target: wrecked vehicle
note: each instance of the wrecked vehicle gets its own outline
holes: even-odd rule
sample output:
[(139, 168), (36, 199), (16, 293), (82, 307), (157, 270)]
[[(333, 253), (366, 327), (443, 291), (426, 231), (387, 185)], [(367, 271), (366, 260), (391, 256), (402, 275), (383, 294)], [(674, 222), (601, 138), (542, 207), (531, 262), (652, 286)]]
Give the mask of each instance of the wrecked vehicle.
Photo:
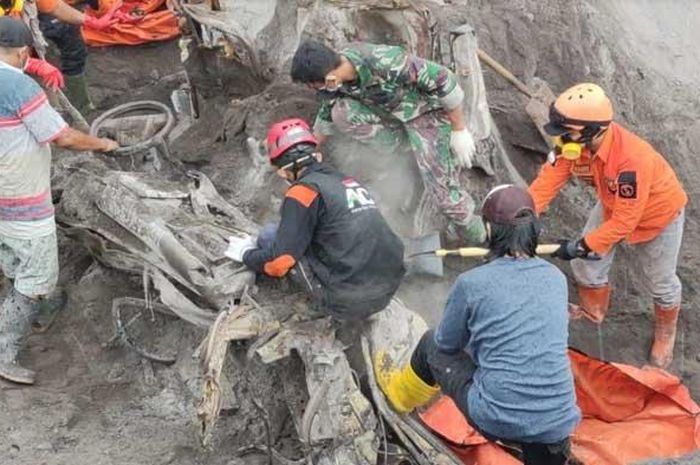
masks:
[[(405, 356), (427, 326), (397, 300), (363, 327), (352, 332), (357, 358), (365, 362), (364, 366), (351, 366), (344, 351), (346, 343), (335, 337), (336, 325), (327, 318), (308, 319), (302, 302), (292, 316), (255, 291), (253, 274), (223, 256), (229, 235), (255, 234), (258, 228), (239, 208), (224, 200), (204, 173), (185, 169), (172, 159), (168, 146), (188, 129), (174, 129), (186, 119), (180, 111), (176, 121), (171, 113), (155, 104), (137, 102), (108, 112), (93, 123), (92, 133), (115, 136), (124, 146), (114, 161), (90, 163), (54, 182), (61, 201), (57, 217), (70, 236), (84, 243), (100, 264), (143, 277), (144, 299), (122, 298), (113, 301), (114, 330), (120, 341), (148, 359), (163, 363), (175, 363), (175, 355), (150, 351), (148, 341), (138, 341), (129, 334), (135, 319), (126, 320), (123, 315), (130, 306), (173, 313), (188, 323), (210, 330), (197, 352), (202, 366), (201, 396), (197, 411), (201, 441), (206, 443), (226, 398), (221, 379), (230, 341), (250, 341), (248, 352), (267, 364), (277, 364), (294, 354), (302, 360), (304, 369), (287, 377), (283, 389), (305, 455), (315, 463), (376, 463), (378, 455), (411, 458), (419, 464), (460, 462), (418, 422), (402, 419), (389, 410), (374, 381), (370, 381), (371, 400), (363, 393), (361, 379), (374, 379), (368, 357), (379, 340), (386, 342), (390, 333), (399, 338), (391, 348), (402, 348)], [(517, 173), (509, 162), (487, 107), (473, 30), (466, 26), (450, 34), (449, 51), (471, 104), (468, 114), (479, 144), (477, 162), (486, 174), (493, 177), (496, 171)], [(265, 74), (260, 55), (266, 50), (249, 38), (252, 32), (239, 30), (206, 4), (181, 4), (191, 19), (199, 25), (194, 42), (219, 46), (222, 40), (235, 42), (233, 49), (243, 51), (236, 57), (255, 74)], [(430, 12), (405, 5), (396, 8), (377, 5), (361, 10), (403, 28), (402, 37), (413, 38), (415, 47), (435, 54), (440, 46), (431, 34)], [(358, 10), (351, 4), (310, 7), (306, 24), (294, 33), (298, 38), (327, 14), (354, 15)], [(252, 167), (245, 184), (255, 186), (266, 173), (256, 140), (261, 134), (245, 134)], [(429, 226), (433, 212), (425, 195), (413, 206), (421, 211), (415, 224), (418, 233)], [(392, 332), (398, 320), (405, 324), (404, 331)], [(274, 15), (283, 14), (281, 2)], [(398, 435), (401, 445), (388, 437)], [(375, 413), (373, 402), (380, 407), (380, 414)], [(197, 88), (197, 79), (192, 78), (192, 87)], [(195, 107), (191, 99), (185, 107)], [(143, 115), (153, 109), (157, 114)]]

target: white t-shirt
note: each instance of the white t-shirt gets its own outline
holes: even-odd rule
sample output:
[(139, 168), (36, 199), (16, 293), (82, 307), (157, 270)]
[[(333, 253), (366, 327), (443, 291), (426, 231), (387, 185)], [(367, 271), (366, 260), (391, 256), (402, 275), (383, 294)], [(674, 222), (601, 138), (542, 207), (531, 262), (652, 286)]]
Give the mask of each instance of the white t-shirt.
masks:
[(44, 236), (54, 232), (55, 224), (50, 183), (51, 151), (50, 143), (58, 137), (68, 126), (61, 116), (51, 107), (45, 94), (36, 82), (20, 70), (0, 61), (0, 155), (0, 235), (21, 239), (27, 239)]

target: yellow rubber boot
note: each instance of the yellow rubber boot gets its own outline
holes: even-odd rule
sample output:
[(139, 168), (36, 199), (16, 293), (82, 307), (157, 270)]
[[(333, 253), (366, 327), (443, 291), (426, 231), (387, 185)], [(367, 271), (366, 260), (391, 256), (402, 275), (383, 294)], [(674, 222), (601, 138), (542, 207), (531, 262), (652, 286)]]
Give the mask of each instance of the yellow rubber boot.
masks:
[(381, 352), (375, 356), (374, 365), (374, 369), (377, 382), (392, 406), (399, 413), (409, 413), (417, 407), (424, 405), (430, 401), (440, 390), (439, 386), (431, 386), (421, 379), (414, 371), (409, 362), (402, 370), (394, 367), (392, 361), (385, 353)]

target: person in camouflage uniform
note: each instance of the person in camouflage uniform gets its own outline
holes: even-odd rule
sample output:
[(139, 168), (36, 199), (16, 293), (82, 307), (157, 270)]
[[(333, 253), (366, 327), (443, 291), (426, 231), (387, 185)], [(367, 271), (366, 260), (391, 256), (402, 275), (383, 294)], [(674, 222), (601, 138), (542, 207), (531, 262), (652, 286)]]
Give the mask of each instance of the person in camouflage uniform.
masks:
[(397, 46), (354, 43), (338, 53), (318, 42), (306, 41), (300, 45), (293, 59), (291, 74), (293, 81), (304, 83), (318, 91), (321, 97), (321, 104), (313, 129), (320, 140), (337, 130), (360, 140), (379, 144), (392, 151), (409, 149), (415, 156), (425, 187), (450, 221), (456, 233), (463, 239), (481, 243), (485, 237), (481, 218), (474, 215), (474, 200), (459, 183), (459, 168), (470, 168), (474, 150), (474, 141), (466, 127), (462, 111), (463, 92), (454, 74), (446, 67), (408, 53), (402, 48)]

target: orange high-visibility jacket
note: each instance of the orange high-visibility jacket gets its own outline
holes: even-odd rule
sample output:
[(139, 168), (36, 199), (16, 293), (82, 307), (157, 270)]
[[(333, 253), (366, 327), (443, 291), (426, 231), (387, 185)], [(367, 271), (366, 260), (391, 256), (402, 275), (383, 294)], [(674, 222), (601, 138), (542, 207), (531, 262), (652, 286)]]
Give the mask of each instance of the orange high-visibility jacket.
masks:
[(556, 196), (572, 175), (585, 179), (592, 183), (603, 206), (604, 222), (585, 236), (585, 242), (594, 252), (605, 254), (618, 242), (625, 240), (632, 244), (646, 242), (652, 240), (677, 217), (681, 209), (686, 205), (688, 198), (675, 173), (666, 160), (645, 141), (616, 123), (612, 123), (597, 153), (591, 155), (587, 149), (577, 161), (571, 161), (558, 157), (554, 164), (547, 162), (529, 188), (539, 215)]

